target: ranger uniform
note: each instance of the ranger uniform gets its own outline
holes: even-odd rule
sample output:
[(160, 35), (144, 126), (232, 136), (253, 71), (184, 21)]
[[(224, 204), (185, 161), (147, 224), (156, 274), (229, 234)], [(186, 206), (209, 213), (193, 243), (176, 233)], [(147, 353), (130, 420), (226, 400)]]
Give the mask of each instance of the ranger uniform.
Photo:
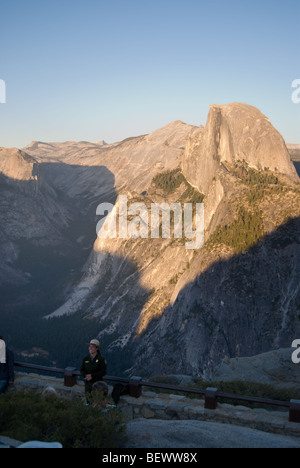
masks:
[[(85, 389), (86, 393), (90, 393), (92, 390), (93, 384), (99, 381), (102, 381), (104, 376), (106, 375), (106, 361), (100, 353), (98, 340), (91, 340), (90, 345), (97, 347), (97, 351), (95, 355), (90, 354), (85, 357), (82, 362), (80, 370), (82, 376), (85, 380)], [(86, 376), (90, 375), (91, 379), (87, 381)]]

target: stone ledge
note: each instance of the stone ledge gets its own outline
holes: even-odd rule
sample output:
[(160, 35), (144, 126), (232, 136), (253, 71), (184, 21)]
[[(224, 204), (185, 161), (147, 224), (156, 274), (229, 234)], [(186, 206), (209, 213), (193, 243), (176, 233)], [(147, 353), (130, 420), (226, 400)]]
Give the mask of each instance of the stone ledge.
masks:
[[(270, 411), (263, 409), (251, 409), (241, 405), (235, 406), (227, 404), (218, 404), (217, 410), (209, 410), (204, 408), (204, 400), (196, 399), (189, 399), (181, 395), (163, 394), (159, 394), (149, 391), (144, 391), (140, 398), (133, 398), (128, 395), (122, 396), (118, 405), (122, 410), (127, 420), (142, 418), (147, 419), (174, 420), (194, 420), (216, 422), (238, 425), (260, 430), (271, 433), (289, 435), (300, 438), (300, 424), (289, 422), (289, 416), (288, 411)], [(49, 386), (55, 389), (59, 395), (68, 398), (84, 398), (84, 384), (80, 381), (73, 387), (65, 387), (62, 379), (34, 374), (16, 373), (15, 388), (18, 389), (30, 388), (42, 391)]]
[(49, 376), (45, 376), (37, 374), (32, 374), (17, 372), (19, 373), (15, 373), (15, 385), (14, 385), (17, 390), (24, 389), (31, 389), (38, 390), (42, 391), (48, 387), (52, 387), (59, 395), (67, 398), (84, 397), (84, 386), (83, 382), (78, 382), (75, 386), (71, 387), (65, 387), (63, 379), (58, 378)]
[(135, 399), (129, 396), (122, 396), (119, 404), (128, 419), (136, 419), (140, 418), (168, 420), (196, 420), (218, 422), (243, 426), (276, 434), (282, 434), (300, 437), (300, 427), (298, 423), (293, 423), (289, 422), (289, 415), (287, 411), (270, 411), (263, 409), (251, 409), (244, 406), (234, 406), (227, 404), (218, 404), (217, 410), (209, 410), (204, 408), (204, 400), (190, 399), (176, 395), (156, 394), (152, 392), (144, 392), (143, 397), (139, 399)]

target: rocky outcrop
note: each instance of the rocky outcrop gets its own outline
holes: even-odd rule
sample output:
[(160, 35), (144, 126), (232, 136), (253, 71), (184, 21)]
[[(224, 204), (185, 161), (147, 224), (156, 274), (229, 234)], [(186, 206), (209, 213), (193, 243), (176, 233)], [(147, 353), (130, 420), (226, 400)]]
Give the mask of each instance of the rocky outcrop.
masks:
[(205, 228), (208, 229), (211, 221), (224, 195), (227, 194), (227, 204), (231, 196), (230, 192), (234, 184), (228, 177), (229, 170), (237, 163), (243, 161), (250, 167), (260, 170), (267, 168), (279, 175), (287, 177), (291, 182), (299, 182), (298, 176), (284, 141), (280, 134), (271, 124), (268, 118), (263, 115), (257, 108), (241, 103), (234, 103), (226, 105), (211, 105), (206, 125), (191, 133), (186, 145), (182, 162), (182, 170), (187, 180), (206, 196), (205, 215)]
[[(152, 372), (170, 373), (172, 369), (179, 373), (198, 374), (210, 379), (216, 365), (226, 357), (231, 358), (238, 356), (250, 356), (282, 347), (290, 347), (294, 337), (300, 335), (298, 308), (300, 294), (299, 283), (299, 228), (299, 217), (266, 237), (263, 242), (242, 254), (213, 261), (210, 253), (203, 251), (195, 258), (191, 267), (181, 279), (181, 284), (176, 284), (177, 292), (176, 300), (165, 309), (160, 320), (153, 320), (150, 327), (139, 337), (136, 365), (145, 371), (144, 362), (151, 366)], [(152, 342), (156, 343), (155, 350), (150, 347)]]
[(20, 255), (24, 257), (29, 256), (30, 246), (43, 247), (52, 245), (56, 246), (64, 241), (62, 231), (68, 226), (70, 207), (61, 203), (61, 199), (45, 179), (39, 163), (26, 153), (17, 149), (1, 149), (0, 150), (0, 250), (1, 255), (0, 278), (0, 288), (10, 283), (16, 287), (30, 283), (30, 267), (27, 271), (25, 264), (19, 264)]
[(200, 192), (205, 194), (209, 192), (212, 181), (217, 178), (220, 171), (227, 164), (232, 164), (238, 161), (244, 161), (251, 167), (261, 170), (268, 168), (273, 171), (286, 176), (293, 182), (298, 182), (298, 177), (283, 139), (267, 118), (257, 108), (241, 103), (234, 103), (226, 105), (211, 105), (206, 126), (190, 137), (185, 150), (182, 166), (184, 174), (191, 183), (199, 188)]
[[(114, 179), (111, 173), (104, 167), (73, 166), (56, 161), (51, 164), (15, 148), (0, 148), (0, 253), (1, 257), (0, 274), (0, 289), (3, 309), (15, 307), (27, 310), (33, 304), (41, 310), (52, 306), (45, 299), (53, 286), (56, 292), (52, 296), (55, 303), (55, 297), (71, 280), (71, 273), (79, 266), (79, 270), (88, 257), (87, 250), (91, 248), (95, 238), (94, 222), (98, 196), (109, 190), (113, 201)], [(97, 193), (93, 191), (95, 181), (97, 181)], [(23, 305), (19, 302), (21, 294), (23, 298)], [(85, 225), (87, 229), (81, 230), (81, 224)]]
[(1, 217), (3, 221), (1, 227), (11, 239), (27, 239), (33, 241), (41, 240), (42, 243), (49, 244), (56, 241), (61, 237), (60, 230), (68, 225), (68, 210), (57, 193), (53, 188), (46, 180), (45, 175), (40, 164), (35, 159), (24, 152), (17, 149), (6, 149), (0, 148), (0, 165)]
[[(207, 421), (193, 421), (189, 420), (173, 421), (136, 419), (127, 423), (127, 430), (128, 440), (126, 444), (126, 448), (156, 448), (180, 449), (224, 448), (300, 448), (300, 441), (295, 436), (295, 432), (290, 438), (287, 434), (286, 424), (284, 424), (284, 418), (280, 418), (273, 415), (273, 422), (271, 416), (263, 415), (255, 415), (255, 412), (253, 418), (257, 420), (257, 428), (261, 422), (262, 430), (245, 428), (238, 425), (239, 421), (230, 424)], [(277, 432), (280, 419), (282, 419), (282, 424), (283, 434), (267, 434), (266, 427), (273, 426), (274, 420), (274, 432)], [(239, 416), (244, 417), (245, 425), (254, 425), (250, 421), (252, 414), (247, 422), (245, 420), (248, 416), (247, 413), (239, 408)], [(224, 411), (224, 420), (230, 421), (230, 415), (228, 411)], [(263, 420), (265, 416), (265, 425), (263, 428)]]
[[(118, 343), (125, 343), (135, 334), (141, 311), (140, 307), (147, 299), (149, 291), (160, 289), (163, 297), (165, 288), (170, 289), (170, 276), (165, 274), (161, 266), (168, 261), (168, 254), (159, 256), (159, 252), (168, 246), (169, 240), (147, 241), (147, 260), (145, 260), (145, 241), (134, 243), (130, 240), (114, 239), (99, 240), (96, 236), (96, 225), (99, 219), (95, 216), (97, 205), (103, 202), (116, 202), (117, 192), (128, 194), (128, 202), (145, 201), (154, 176), (162, 171), (174, 169), (180, 165), (187, 138), (196, 129), (180, 121), (176, 121), (148, 135), (132, 138), (110, 145), (98, 145), (82, 142), (78, 143), (72, 142), (47, 144), (40, 142), (32, 142), (26, 149), (44, 168), (47, 181), (57, 190), (66, 194), (77, 203), (81, 200), (81, 213), (87, 203), (93, 213), (91, 226), (94, 234), (94, 246), (84, 267), (82, 276), (61, 306), (48, 316), (57, 317), (76, 313), (84, 307), (87, 314), (96, 317), (109, 317), (109, 323), (105, 321), (105, 330), (115, 330)], [(179, 245), (176, 258), (168, 273), (175, 278), (185, 267), (192, 255)], [(120, 308), (132, 307), (131, 319), (122, 318), (120, 328), (115, 325), (120, 322), (119, 311), (115, 315), (114, 310), (121, 299), (126, 302)], [(161, 304), (167, 305), (167, 297)], [(131, 293), (126, 295), (123, 288)]]
[(212, 377), (212, 381), (230, 381), (235, 380), (259, 382), (263, 384), (271, 385), (274, 387), (292, 390), (298, 390), (300, 383), (300, 372), (299, 365), (292, 362), (292, 355), (293, 349), (290, 347), (283, 349), (279, 349), (260, 354), (255, 356), (234, 358), (225, 360), (220, 364), (216, 368), (213, 372)]
[(37, 180), (37, 176), (36, 169), (38, 165), (37, 161), (26, 153), (16, 148), (0, 148), (0, 173), (5, 176), (15, 181), (24, 181)]

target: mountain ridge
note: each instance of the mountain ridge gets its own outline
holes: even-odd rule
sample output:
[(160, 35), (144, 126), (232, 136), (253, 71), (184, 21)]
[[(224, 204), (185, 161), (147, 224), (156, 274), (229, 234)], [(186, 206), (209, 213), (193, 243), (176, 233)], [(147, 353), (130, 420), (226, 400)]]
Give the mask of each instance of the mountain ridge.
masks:
[[(45, 181), (57, 196), (63, 194), (79, 211), (81, 216), (88, 205), (90, 215), (83, 218), (95, 231), (89, 235), (90, 243), (94, 235), (94, 244), (78, 272), (76, 281), (69, 280), (59, 307), (43, 315), (49, 317), (59, 317), (71, 313), (97, 321), (97, 331), (112, 366), (121, 372), (175, 372), (208, 375), (214, 365), (225, 358), (271, 350), (277, 346), (286, 347), (292, 336), (292, 330), (297, 328), (297, 307), (299, 295), (297, 261), (299, 257), (298, 227), (299, 207), (299, 179), (292, 164), (283, 139), (259, 110), (244, 104), (235, 103), (225, 106), (211, 106), (206, 126), (201, 128), (175, 121), (150, 134), (126, 139), (121, 142), (105, 145), (81, 142), (49, 143), (33, 142), (25, 149), (42, 171)], [(95, 229), (97, 221), (95, 210), (98, 202), (111, 200), (117, 207), (120, 194), (126, 194), (130, 203), (160, 203), (189, 202), (201, 192), (205, 197), (205, 247), (197, 251), (187, 251), (183, 239), (97, 239)], [(154, 175), (181, 170), (182, 182), (171, 194), (155, 186)], [(235, 242), (235, 228), (249, 222), (247, 230), (254, 233), (255, 244), (244, 242), (240, 252), (236, 252), (230, 242)], [(261, 333), (254, 327), (260, 304), (266, 317), (270, 317), (271, 310), (276, 311), (278, 324), (274, 334), (267, 326), (267, 321), (262, 319)], [(263, 263), (270, 257), (268, 276), (264, 277), (270, 300), (263, 300), (263, 289), (256, 286)], [(286, 279), (278, 288), (278, 293), (275, 297), (272, 283), (277, 284), (276, 258), (280, 259), (282, 274)], [(244, 287), (241, 301), (234, 283), (241, 268), (245, 269)], [(243, 326), (250, 326), (248, 345), (237, 341), (238, 330), (243, 331)], [(79, 215), (77, 222), (78, 238), (85, 233)], [(236, 320), (237, 335), (233, 338), (228, 325)], [(222, 288), (225, 283), (234, 296), (230, 302)], [(71, 215), (68, 228), (73, 229), (75, 218)], [(277, 245), (281, 237), (286, 238), (281, 250)], [(257, 305), (251, 300), (257, 289)], [(244, 220), (238, 209), (244, 206)], [(250, 272), (254, 268), (254, 278), (252, 282)], [(205, 283), (204, 292), (198, 286)], [(294, 224), (289, 224), (289, 218), (294, 219)], [(259, 265), (258, 273), (253, 265)], [(286, 332), (278, 332), (286, 326)], [(266, 340), (264, 333), (271, 335)], [(120, 352), (124, 359), (120, 362)]]

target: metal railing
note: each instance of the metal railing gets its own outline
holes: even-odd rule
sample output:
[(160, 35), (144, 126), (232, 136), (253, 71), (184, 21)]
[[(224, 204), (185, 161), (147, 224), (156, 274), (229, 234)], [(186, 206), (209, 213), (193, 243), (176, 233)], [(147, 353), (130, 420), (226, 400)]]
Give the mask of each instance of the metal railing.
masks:
[[(291, 399), (290, 401), (281, 401), (264, 398), (247, 396), (221, 392), (216, 388), (209, 387), (204, 390), (193, 388), (183, 387), (159, 383), (146, 381), (140, 377), (134, 376), (130, 378), (125, 378), (106, 375), (103, 379), (108, 382), (119, 383), (128, 386), (128, 394), (133, 397), (138, 398), (142, 395), (142, 388), (146, 387), (188, 394), (200, 395), (204, 397), (205, 401), (204, 405), (206, 409), (214, 410), (217, 409), (218, 399), (223, 398), (239, 401), (243, 401), (249, 403), (287, 408), (289, 409), (289, 421), (300, 423), (300, 400)], [(64, 386), (69, 387), (73, 387), (77, 382), (77, 377), (81, 377), (80, 371), (73, 367), (68, 367), (63, 369), (19, 362), (13, 363), (16, 367), (44, 372), (48, 374), (58, 374), (64, 376)]]

